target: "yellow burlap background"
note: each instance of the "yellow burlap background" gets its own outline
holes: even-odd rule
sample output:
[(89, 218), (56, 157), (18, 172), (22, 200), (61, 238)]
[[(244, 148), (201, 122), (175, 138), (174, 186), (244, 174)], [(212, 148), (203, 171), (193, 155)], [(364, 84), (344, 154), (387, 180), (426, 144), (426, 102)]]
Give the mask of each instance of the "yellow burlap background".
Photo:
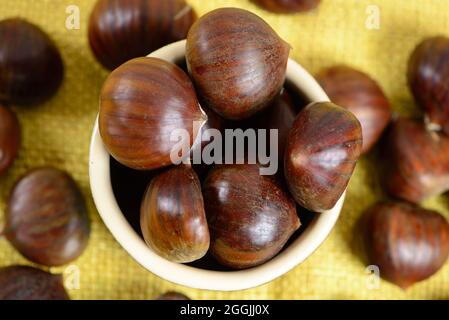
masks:
[[(74, 264), (80, 271), (80, 288), (69, 291), (74, 299), (150, 299), (167, 290), (179, 290), (196, 299), (399, 299), (407, 298), (449, 299), (449, 261), (437, 275), (405, 292), (382, 280), (379, 289), (369, 289), (369, 279), (354, 240), (354, 225), (363, 210), (383, 195), (378, 183), (379, 172), (375, 165), (376, 155), (370, 155), (360, 161), (350, 185), (347, 200), (339, 221), (331, 235), (318, 251), (305, 262), (284, 276), (268, 284), (254, 289), (232, 293), (200, 291), (174, 285), (158, 278), (142, 268), (117, 244), (100, 219), (91, 199), (88, 180), (88, 150), (90, 137), (98, 107), (97, 103), (100, 88), (107, 74), (95, 60), (89, 48), (87, 38), (87, 22), (95, 0), (0, 0), (0, 19), (13, 16), (22, 16), (39, 25), (53, 37), (61, 50), (66, 68), (64, 84), (53, 100), (34, 108), (16, 108), (23, 130), (23, 146), (18, 159), (8, 175), (0, 179), (0, 212), (4, 211), (6, 196), (17, 177), (32, 167), (44, 165), (54, 165), (70, 172), (81, 186), (87, 200), (93, 227), (89, 248)], [(318, 10), (310, 14), (278, 15), (264, 11), (246, 0), (189, 0), (200, 15), (215, 8), (229, 6), (246, 8), (262, 16), (294, 49), (291, 56), (313, 73), (324, 67), (339, 63), (347, 63), (368, 72), (382, 84), (396, 111), (404, 115), (419, 114), (406, 85), (405, 73), (407, 57), (413, 48), (423, 37), (439, 34), (449, 35), (448, 0), (323, 0)], [(0, 242), (0, 266), (27, 262), (4, 240)], [(73, 4), (79, 6), (81, 14), (81, 30), (66, 30), (66, 7)], [(369, 5), (377, 5), (380, 11), (380, 30), (369, 30), (365, 25)], [(425, 206), (437, 209), (449, 218), (449, 204), (445, 196), (427, 202)], [(57, 268), (51, 271), (60, 272), (65, 268)]]

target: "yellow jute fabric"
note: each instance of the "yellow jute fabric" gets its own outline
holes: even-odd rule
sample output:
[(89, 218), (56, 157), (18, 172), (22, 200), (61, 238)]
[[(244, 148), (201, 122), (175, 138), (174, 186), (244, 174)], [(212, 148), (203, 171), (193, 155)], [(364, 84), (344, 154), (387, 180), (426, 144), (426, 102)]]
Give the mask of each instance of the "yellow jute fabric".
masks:
[[(175, 285), (156, 277), (138, 265), (117, 243), (101, 221), (91, 198), (88, 180), (88, 150), (91, 133), (98, 108), (99, 90), (108, 73), (96, 62), (89, 48), (87, 37), (87, 22), (95, 0), (0, 0), (0, 19), (16, 16), (24, 17), (46, 30), (56, 42), (62, 53), (66, 69), (64, 83), (55, 97), (44, 104), (33, 108), (13, 107), (18, 114), (23, 129), (23, 145), (19, 157), (8, 174), (0, 179), (0, 213), (4, 212), (7, 195), (15, 180), (30, 168), (45, 165), (54, 165), (71, 173), (80, 185), (87, 200), (92, 226), (89, 248), (70, 267), (54, 268), (52, 272), (66, 272), (76, 285), (73, 271), (79, 270), (80, 287), (69, 290), (73, 299), (150, 299), (167, 290), (178, 290), (196, 299), (402, 299), (406, 298), (449, 299), (449, 262), (431, 279), (416, 285), (405, 292), (382, 280), (377, 288), (366, 270), (366, 265), (361, 258), (361, 249), (353, 228), (364, 209), (385, 196), (379, 184), (380, 172), (376, 165), (376, 151), (360, 160), (351, 182), (346, 202), (339, 221), (328, 239), (307, 261), (282, 277), (270, 283), (254, 289), (230, 293), (195, 290)], [(421, 115), (406, 86), (406, 62), (411, 51), (422, 38), (438, 34), (449, 34), (449, 0), (324, 0), (316, 11), (307, 14), (279, 15), (267, 12), (247, 0), (189, 0), (199, 15), (219, 7), (231, 6), (249, 9), (264, 18), (293, 48), (291, 56), (313, 73), (324, 67), (339, 63), (348, 64), (367, 72), (380, 82), (397, 113), (406, 116)], [(0, 243), (0, 266), (28, 263), (3, 239)], [(79, 6), (81, 22), (79, 30), (66, 29), (67, 8), (70, 4)], [(438, 210), (449, 219), (449, 200), (444, 196), (428, 200), (424, 205)], [(371, 28), (378, 12), (379, 28)]]

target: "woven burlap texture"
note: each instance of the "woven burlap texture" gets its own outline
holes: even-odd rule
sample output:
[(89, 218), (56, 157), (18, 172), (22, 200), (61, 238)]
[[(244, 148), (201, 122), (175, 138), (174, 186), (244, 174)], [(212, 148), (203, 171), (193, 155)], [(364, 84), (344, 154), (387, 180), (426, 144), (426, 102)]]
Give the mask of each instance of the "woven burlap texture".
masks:
[[(268, 284), (249, 290), (234, 292), (215, 292), (195, 290), (175, 285), (153, 275), (138, 265), (115, 241), (100, 219), (91, 198), (88, 179), (88, 150), (90, 137), (98, 108), (99, 90), (108, 73), (96, 62), (89, 48), (87, 37), (87, 23), (95, 0), (0, 0), (0, 19), (17, 16), (23, 17), (39, 25), (50, 34), (61, 50), (66, 69), (64, 83), (55, 97), (43, 105), (31, 108), (13, 106), (19, 117), (23, 132), (23, 145), (18, 159), (8, 174), (0, 179), (0, 214), (4, 211), (6, 198), (15, 180), (30, 168), (45, 165), (53, 165), (69, 171), (79, 183), (87, 200), (92, 226), (92, 233), (88, 249), (68, 270), (79, 270), (80, 287), (69, 290), (74, 299), (150, 299), (167, 290), (178, 290), (196, 299), (414, 299), (449, 299), (449, 263), (435, 276), (405, 292), (382, 280), (378, 287), (374, 286), (363, 261), (354, 228), (363, 210), (384, 196), (379, 184), (380, 171), (376, 166), (376, 151), (364, 158), (359, 163), (351, 181), (346, 202), (339, 221), (328, 239), (307, 261), (282, 277)], [(422, 38), (438, 34), (449, 35), (448, 0), (324, 0), (316, 11), (307, 14), (281, 15), (270, 13), (245, 0), (189, 0), (199, 15), (216, 8), (229, 6), (245, 8), (263, 17), (293, 48), (291, 57), (313, 73), (324, 67), (340, 63), (348, 64), (367, 72), (380, 82), (397, 113), (406, 116), (420, 116), (419, 112), (406, 86), (406, 62), (411, 51)], [(0, 266), (27, 263), (5, 240), (0, 240)], [(67, 9), (71, 4), (80, 8), (81, 25), (79, 31), (66, 28)], [(449, 219), (449, 203), (446, 196), (428, 200), (424, 205), (438, 210)], [(370, 18), (377, 11), (380, 17), (378, 28)], [(63, 267), (51, 270), (60, 273), (67, 269)]]

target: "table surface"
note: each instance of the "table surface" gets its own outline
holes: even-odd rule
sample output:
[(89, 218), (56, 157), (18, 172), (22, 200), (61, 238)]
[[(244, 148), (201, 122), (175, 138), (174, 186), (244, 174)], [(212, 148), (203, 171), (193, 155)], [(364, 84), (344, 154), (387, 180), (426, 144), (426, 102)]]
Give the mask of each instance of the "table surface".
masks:
[[(80, 185), (87, 200), (92, 226), (92, 232), (89, 247), (81, 257), (69, 266), (51, 269), (52, 272), (65, 272), (72, 298), (79, 299), (150, 299), (167, 290), (177, 290), (197, 299), (449, 299), (449, 262), (431, 279), (404, 291), (384, 281), (374, 288), (364, 262), (359, 239), (353, 228), (364, 209), (385, 196), (379, 184), (380, 172), (376, 165), (377, 156), (375, 151), (360, 160), (350, 184), (347, 199), (339, 221), (328, 239), (307, 261), (279, 279), (257, 288), (235, 292), (216, 292), (195, 290), (175, 285), (153, 275), (138, 265), (115, 241), (100, 219), (90, 195), (88, 179), (88, 153), (89, 141), (98, 108), (99, 91), (108, 73), (95, 60), (89, 48), (87, 38), (87, 22), (95, 0), (0, 0), (0, 19), (16, 16), (21, 16), (39, 25), (50, 34), (61, 50), (66, 69), (65, 80), (56, 96), (44, 104), (33, 108), (13, 107), (18, 114), (23, 129), (23, 145), (19, 157), (8, 174), (0, 179), (0, 212), (4, 211), (6, 198), (15, 180), (30, 168), (45, 165), (54, 165), (70, 172)], [(293, 48), (291, 57), (313, 73), (327, 66), (344, 63), (365, 71), (380, 82), (397, 113), (406, 116), (419, 116), (420, 112), (407, 89), (405, 76), (407, 59), (414, 46), (424, 37), (440, 34), (449, 35), (448, 0), (323, 0), (318, 9), (308, 14), (280, 15), (267, 12), (246, 0), (190, 0), (189, 2), (200, 15), (219, 7), (233, 6), (249, 9), (264, 18)], [(28, 263), (4, 239), (0, 244), (0, 266)], [(66, 9), (71, 4), (80, 8), (81, 25), (79, 30), (69, 30), (65, 26), (67, 16)], [(449, 218), (449, 202), (446, 195), (425, 201), (424, 206), (436, 209)], [(380, 13), (379, 29), (369, 28), (369, 15), (373, 9)], [(76, 286), (77, 275), (79, 275), (79, 287)]]

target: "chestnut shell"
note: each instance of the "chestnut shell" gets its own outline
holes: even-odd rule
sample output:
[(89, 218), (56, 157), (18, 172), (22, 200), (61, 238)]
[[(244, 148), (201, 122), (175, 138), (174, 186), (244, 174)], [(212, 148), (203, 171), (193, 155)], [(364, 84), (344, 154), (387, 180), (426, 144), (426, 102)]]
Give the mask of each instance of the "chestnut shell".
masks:
[(171, 134), (176, 130), (183, 129), (189, 133), (190, 139), (188, 147), (191, 148), (201, 128), (195, 129), (194, 121), (204, 124), (207, 120), (207, 117), (199, 105), (193, 85), (188, 76), (178, 66), (157, 58), (144, 57), (131, 60), (119, 67), (110, 74), (103, 87), (100, 98), (99, 130), (104, 143), (108, 151), (118, 162), (133, 169), (144, 170), (161, 168), (172, 164), (170, 154), (178, 142), (171, 139)]
[(50, 167), (35, 169), (29, 172), (18, 181), (12, 190), (7, 207), (4, 234), (11, 244), (24, 256), (32, 262), (48, 266), (58, 266), (66, 264), (79, 257), (87, 245), (90, 229), (86, 206), (82, 195), (74, 180), (65, 172)]
[(190, 298), (183, 294), (178, 292), (170, 291), (163, 294), (162, 294), (154, 300), (191, 300)]
[(374, 145), (378, 141), (391, 119), (392, 113), (390, 104), (387, 98), (378, 83), (365, 73), (344, 65), (338, 65), (322, 70), (316, 77), (317, 80), (328, 95), (332, 102), (340, 106), (345, 108), (354, 114), (360, 122), (362, 127), (363, 143), (362, 154), (367, 153)]
[(428, 117), (429, 122), (441, 128), (445, 133), (449, 135), (449, 38), (441, 36), (426, 39), (419, 44), (414, 50), (410, 57), (408, 65), (408, 82), (411, 90), (416, 100), (424, 110)]
[(194, 170), (189, 165), (180, 165), (171, 168), (153, 178), (144, 196), (141, 207), (141, 228), (146, 243), (159, 255), (173, 262), (186, 263), (201, 259), (209, 250), (210, 239), (200, 182)]
[(277, 13), (292, 13), (308, 11), (315, 9), (320, 4), (320, 0), (253, 0), (253, 1), (267, 10)]
[(70, 300), (69, 296), (64, 288), (61, 275), (56, 275), (28, 266), (10, 266), (6, 267), (0, 268), (0, 300)]
[(398, 119), (392, 125), (388, 133), (385, 148), (382, 153), (385, 159), (385, 172), (383, 175), (383, 184), (387, 191), (392, 195), (398, 198), (414, 203), (418, 203), (430, 197), (438, 195), (449, 190), (449, 137), (439, 133), (428, 131), (422, 121), (407, 119)]
[(186, 56), (189, 72), (195, 83), (197, 90), (208, 106), (226, 119), (237, 120), (247, 118), (269, 105), (281, 90), (284, 82), (290, 46), (278, 36), (274, 30), (263, 20), (254, 14), (242, 9), (232, 8), (221, 8), (208, 13), (196, 21), (190, 30), (187, 37)]
[(284, 159), (284, 170), (287, 183), (291, 193), (297, 202), (306, 209), (315, 212), (321, 212), (333, 208), (346, 189), (362, 149), (362, 133), (360, 123), (352, 113), (341, 107), (329, 102), (311, 103), (299, 113), (289, 134)]
[(167, 44), (186, 38), (189, 29), (196, 19), (196, 15), (192, 8), (183, 0), (98, 0), (90, 16), (88, 36), (91, 48), (100, 63), (108, 69), (113, 70), (130, 59), (145, 56)]
[(15, 113), (11, 110), (1, 105), (0, 106), (0, 176), (6, 172), (10, 167), (13, 163), (18, 153), (20, 147), (21, 141), (21, 136), (20, 125)]
[(19, 18), (14, 18), (0, 21), (0, 101), (15, 104), (36, 104), (45, 101), (55, 93), (62, 83), (64, 70), (62, 59), (58, 49), (52, 40), (37, 26)]
[(261, 176), (259, 172), (259, 165), (243, 164), (241, 165), (216, 165), (209, 173), (203, 185), (203, 193), (206, 211), (211, 237), (210, 252), (222, 265), (236, 269), (248, 268), (262, 264), (276, 255), (283, 247), (292, 234), (299, 228), (300, 224), (294, 201), (279, 182), (272, 176)]
[(382, 277), (405, 289), (410, 286), (429, 277), (439, 270), (447, 259), (449, 252), (449, 225), (444, 217), (437, 212), (425, 209), (403, 202), (385, 202), (379, 203), (368, 209), (362, 218), (366, 248), (370, 263), (378, 266)]

